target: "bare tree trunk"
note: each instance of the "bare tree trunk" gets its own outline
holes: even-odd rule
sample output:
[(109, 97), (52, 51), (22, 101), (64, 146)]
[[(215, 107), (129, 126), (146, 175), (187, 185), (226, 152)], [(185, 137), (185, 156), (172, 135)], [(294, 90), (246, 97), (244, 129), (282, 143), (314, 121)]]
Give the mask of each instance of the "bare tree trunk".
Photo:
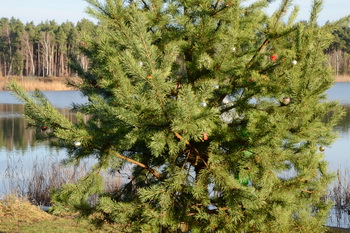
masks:
[(43, 77), (48, 76), (50, 73), (50, 69), (51, 59), (50, 61), (51, 56), (50, 49), (51, 51), (50, 38), (49, 32), (42, 32), (42, 39), (40, 42), (42, 46), (41, 52), (43, 61), (42, 68)]
[(28, 32), (25, 32), (24, 34), (24, 38), (23, 40), (26, 52), (25, 51), (26, 57), (26, 75), (33, 76), (35, 75), (35, 70), (34, 57), (33, 52), (34, 54), (33, 44), (30, 43), (30, 36)]

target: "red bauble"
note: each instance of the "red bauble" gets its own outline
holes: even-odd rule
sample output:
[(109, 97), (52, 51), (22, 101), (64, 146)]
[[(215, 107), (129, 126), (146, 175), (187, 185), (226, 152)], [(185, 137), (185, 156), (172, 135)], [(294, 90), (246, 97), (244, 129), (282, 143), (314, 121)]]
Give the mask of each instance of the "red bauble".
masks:
[(85, 42), (82, 41), (81, 44), (81, 46), (85, 46)]
[(208, 136), (206, 132), (203, 132), (203, 140), (208, 140)]
[(272, 61), (276, 61), (277, 59), (277, 55), (275, 52), (274, 54), (270, 56), (270, 58)]
[(41, 127), (42, 131), (43, 131), (47, 130), (47, 127), (45, 126), (43, 126)]
[(181, 87), (181, 83), (179, 82), (177, 82), (176, 89), (179, 89)]

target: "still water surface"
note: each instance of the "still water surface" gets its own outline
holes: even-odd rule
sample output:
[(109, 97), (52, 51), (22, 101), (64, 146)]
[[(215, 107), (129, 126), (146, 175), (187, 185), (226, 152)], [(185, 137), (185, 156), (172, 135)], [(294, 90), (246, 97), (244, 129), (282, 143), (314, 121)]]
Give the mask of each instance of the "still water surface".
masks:
[[(24, 110), (24, 105), (19, 102), (10, 92), (0, 92), (0, 173), (5, 163), (6, 165), (6, 160), (10, 154), (13, 156), (21, 156), (25, 161), (26, 157), (41, 156), (45, 155), (47, 152), (59, 154), (60, 156), (66, 152), (62, 149), (58, 150), (50, 147), (43, 142), (36, 142), (33, 137), (33, 129), (28, 129), (23, 116)], [(326, 149), (325, 153), (325, 157), (329, 164), (330, 169), (334, 171), (340, 168), (350, 168), (349, 163), (350, 159), (350, 83), (337, 83), (327, 92), (329, 100), (338, 100), (345, 109), (347, 114), (335, 129), (338, 133), (339, 137), (331, 147)], [(74, 117), (68, 108), (74, 103), (83, 103), (87, 101), (78, 91), (64, 91), (60, 92), (43, 92), (54, 106), (61, 112), (69, 118)], [(0, 195), (2, 191), (0, 188)]]
[[(33, 129), (28, 129), (23, 116), (24, 110), (24, 105), (19, 102), (10, 92), (0, 92), (0, 195), (9, 192), (8, 188), (9, 186), (8, 181), (4, 178), (9, 167), (25, 170), (27, 163), (29, 168), (32, 162), (40, 158), (51, 159), (64, 158), (66, 153), (65, 149), (61, 149), (50, 147), (47, 143), (35, 141), (33, 135)], [(325, 158), (329, 163), (330, 170), (335, 171), (339, 169), (350, 169), (350, 83), (336, 83), (327, 93), (329, 100), (337, 100), (343, 106), (347, 113), (335, 129), (339, 133), (339, 138), (334, 142), (330, 148), (326, 148), (325, 154)], [(53, 105), (68, 118), (73, 119), (74, 115), (69, 111), (69, 107), (74, 103), (83, 103), (87, 101), (78, 91), (64, 91), (60, 92), (43, 92)], [(22, 167), (17, 165), (22, 163)]]

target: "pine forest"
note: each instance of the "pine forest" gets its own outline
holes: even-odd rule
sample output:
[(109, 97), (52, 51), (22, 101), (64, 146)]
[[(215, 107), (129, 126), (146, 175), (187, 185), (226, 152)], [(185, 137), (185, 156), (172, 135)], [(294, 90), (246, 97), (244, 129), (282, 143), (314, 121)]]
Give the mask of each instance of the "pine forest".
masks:
[[(94, 23), (86, 19), (84, 19), (75, 24), (68, 21), (59, 25), (54, 20), (43, 22), (37, 25), (32, 22), (23, 24), (19, 19), (11, 18), (0, 18), (0, 76), (37, 76), (46, 77), (50, 76), (59, 77), (71, 77), (76, 75), (69, 65), (69, 56), (78, 55), (79, 61), (86, 70), (88, 63), (87, 57), (80, 54), (80, 48), (85, 46), (84, 37), (93, 35), (93, 29), (97, 27)], [(329, 59), (329, 63), (333, 68), (336, 75), (350, 75), (350, 27), (344, 27), (333, 32), (334, 36), (333, 42), (329, 48), (325, 51)]]
[(91, 21), (83, 19), (76, 24), (70, 22), (66, 22), (59, 25), (54, 21), (47, 21), (34, 26), (33, 22), (24, 24), (20, 20), (13, 18), (0, 18), (0, 76), (37, 76), (46, 77), (50, 76), (59, 77), (70, 77), (76, 75), (69, 66), (69, 56), (75, 56), (84, 68), (88, 63), (86, 57), (79, 54), (80, 47), (84, 46), (84, 42), (82, 38), (86, 35), (90, 35), (95, 26)]

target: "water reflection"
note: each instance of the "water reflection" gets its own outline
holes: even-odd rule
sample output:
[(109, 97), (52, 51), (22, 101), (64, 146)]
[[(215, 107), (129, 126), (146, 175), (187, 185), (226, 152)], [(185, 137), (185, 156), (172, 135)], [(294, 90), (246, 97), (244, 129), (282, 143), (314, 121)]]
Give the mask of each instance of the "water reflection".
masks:
[[(34, 135), (35, 129), (28, 127), (24, 117), (24, 105), (20, 104), (0, 104), (0, 149), (4, 149), (8, 151), (19, 150), (23, 151), (23, 152), (27, 151), (28, 147), (32, 147), (37, 145)], [(69, 119), (73, 121), (75, 120), (75, 115), (66, 108), (58, 108), (59, 112)]]
[(350, 124), (350, 105), (343, 105), (344, 109), (346, 113), (346, 115), (342, 118), (338, 124), (335, 129), (342, 135), (347, 135), (349, 134)]

